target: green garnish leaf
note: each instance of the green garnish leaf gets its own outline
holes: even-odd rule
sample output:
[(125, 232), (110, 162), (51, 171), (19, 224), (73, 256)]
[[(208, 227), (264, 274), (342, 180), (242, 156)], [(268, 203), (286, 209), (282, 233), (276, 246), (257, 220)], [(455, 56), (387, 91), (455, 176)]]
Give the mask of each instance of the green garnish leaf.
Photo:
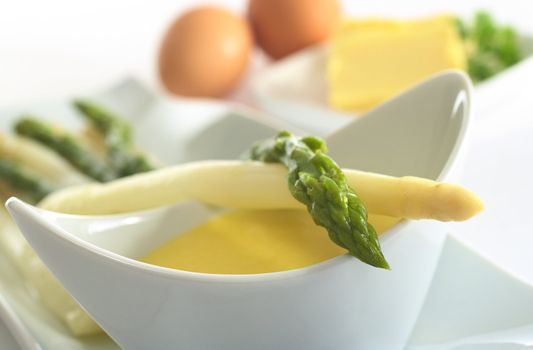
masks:
[(472, 22), (468, 23), (460, 19), (456, 21), (459, 34), (464, 39), (467, 50), (468, 62), (468, 72), (474, 82), (480, 82), (487, 79), (522, 60), (522, 54), (518, 42), (518, 36), (514, 29), (508, 26), (504, 26), (497, 24), (490, 14), (485, 11), (480, 11), (476, 13)]

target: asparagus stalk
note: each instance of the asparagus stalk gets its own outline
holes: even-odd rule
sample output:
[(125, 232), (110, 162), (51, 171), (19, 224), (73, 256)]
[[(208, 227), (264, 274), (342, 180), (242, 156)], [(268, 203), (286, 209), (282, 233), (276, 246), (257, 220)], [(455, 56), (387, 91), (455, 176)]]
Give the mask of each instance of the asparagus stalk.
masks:
[(133, 145), (130, 126), (126, 121), (104, 109), (94, 104), (87, 101), (77, 100), (73, 104), (81, 113), (84, 117), (88, 119), (103, 136), (107, 147), (107, 151), (111, 164), (116, 171), (119, 177), (126, 176), (155, 169), (155, 168), (146, 157), (140, 154), (133, 149)]
[(55, 189), (46, 182), (40, 179), (38, 175), (16, 162), (5, 159), (0, 159), (0, 179), (12, 189), (18, 192), (25, 194), (35, 202), (39, 201), (53, 191)]
[[(92, 184), (68, 188), (51, 194), (39, 204), (42, 208), (66, 213), (91, 215), (120, 213), (146, 209), (172, 204), (182, 200), (195, 199), (217, 206), (244, 209), (276, 209), (303, 208), (301, 201), (309, 208), (315, 220), (332, 232), (332, 238), (375, 265), (386, 267), (386, 261), (381, 257), (375, 233), (366, 220), (366, 210), (349, 186), (356, 186), (370, 213), (394, 217), (418, 219), (428, 218), (445, 221), (456, 220), (466, 220), (483, 210), (483, 204), (475, 194), (459, 186), (413, 177), (395, 177), (353, 170), (340, 170), (333, 161), (323, 154), (325, 147), (321, 141), (313, 138), (298, 139), (284, 132), (275, 139), (255, 146), (249, 154), (253, 158), (271, 162), (279, 160), (287, 163), (289, 170), (289, 189), (287, 185), (287, 169), (279, 164), (244, 161), (208, 161), (184, 164), (117, 180), (107, 184)], [(371, 253), (363, 251), (365, 244), (373, 244)], [(367, 235), (360, 239), (357, 235)]]
[[(154, 171), (120, 179), (104, 184), (91, 184), (74, 186), (56, 191), (45, 198), (39, 204), (42, 208), (65, 213), (88, 215), (115, 214), (148, 209), (168, 205), (188, 199), (194, 199), (210, 204), (222, 207), (241, 209), (304, 209), (303, 205), (292, 196), (287, 187), (287, 169), (279, 164), (248, 161), (201, 161), (171, 166)], [(416, 177), (396, 177), (349, 169), (342, 169), (350, 186), (357, 187), (360, 196), (370, 213), (400, 218), (415, 219), (431, 219), (443, 221), (462, 221), (471, 218), (483, 209), (483, 203), (474, 193), (460, 186)]]
[(282, 163), (288, 168), (288, 184), (289, 190), (295, 199), (304, 204), (316, 224), (325, 228), (333, 242), (349, 251), (351, 255), (370, 265), (381, 268), (390, 268), (381, 250), (377, 233), (368, 220), (367, 210), (362, 201), (347, 183), (345, 175), (336, 163), (327, 154), (327, 149), (324, 141), (314, 137), (297, 138), (287, 131), (282, 131), (274, 138), (268, 139), (253, 146), (248, 155), (250, 159), (271, 163)]
[(102, 182), (110, 181), (116, 177), (114, 172), (102, 161), (92, 153), (72, 136), (63, 132), (59, 132), (46, 123), (30, 117), (24, 117), (15, 124), (15, 131), (22, 136), (28, 137), (48, 147), (63, 157), (75, 168), (92, 178)]
[(7, 135), (0, 133), (0, 158), (11, 160), (20, 163), (54, 184), (58, 187), (64, 187), (88, 182), (90, 179), (77, 171), (62, 157), (55, 152), (28, 138), (11, 135)]

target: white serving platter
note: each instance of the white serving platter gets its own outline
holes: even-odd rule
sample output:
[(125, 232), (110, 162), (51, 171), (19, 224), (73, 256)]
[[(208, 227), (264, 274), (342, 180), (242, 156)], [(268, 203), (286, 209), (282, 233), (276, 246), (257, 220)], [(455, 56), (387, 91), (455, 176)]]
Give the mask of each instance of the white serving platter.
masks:
[[(193, 155), (184, 150), (198, 146), (203, 137), (214, 139), (223, 144), (222, 136), (234, 127), (231, 120), (246, 118), (256, 119), (269, 124), (275, 129), (288, 126), (271, 120), (262, 114), (240, 107), (212, 101), (170, 100), (161, 100), (136, 82), (129, 80), (94, 97), (134, 120), (136, 130), (143, 130), (136, 135), (140, 146), (157, 154), (161, 160), (167, 163), (183, 162), (193, 158), (200, 159), (208, 154), (206, 149)], [(35, 299), (10, 261), (0, 254), (0, 293), (23, 327), (21, 332), (15, 328), (15, 335), (25, 350), (71, 349), (76, 350), (115, 350), (119, 347), (105, 335), (78, 339), (72, 337), (65, 327), (57, 320)], [(451, 253), (439, 269), (447, 272), (436, 281), (447, 286), (450, 282), (461, 283), (469, 280), (469, 275), (478, 270), (488, 271), (486, 282), (500, 288), (515, 286), (513, 290), (518, 290), (525, 299), (518, 300), (522, 306), (532, 302), (529, 298), (531, 285), (522, 281), (512, 274), (498, 268), (485, 259), (475, 258), (471, 269), (462, 274), (454, 274), (458, 269), (456, 256), (462, 252), (476, 257), (468, 247), (461, 244), (457, 245), (454, 238), (444, 251)], [(40, 117), (58, 121), (72, 127), (79, 126), (81, 122), (65, 101), (61, 100), (37, 105), (14, 107), (0, 111), (0, 131), (10, 130), (12, 121), (21, 113), (30, 112), (39, 113)], [(415, 328), (410, 349), (458, 349), (454, 336), (452, 324), (448, 330), (448, 344), (438, 348), (432, 345), (439, 337), (429, 337), (426, 325), (430, 321), (435, 322), (435, 312), (447, 313), (442, 307), (442, 288), (434, 287), (426, 300), (429, 309), (421, 313), (422, 322)], [(493, 190), (486, 181), (474, 182), (482, 171), (490, 165), (479, 158), (479, 151), (491, 144), (491, 135), (482, 138), (477, 135), (474, 147), (477, 157), (473, 164), (479, 164), (477, 172), (470, 169), (466, 177), (479, 194), (486, 194)], [(153, 124), (163, 123), (168, 129), (172, 128), (179, 137), (164, 133), (154, 139)], [(462, 330), (478, 331), (480, 324), (474, 317), (464, 322), (465, 326)], [(532, 130), (533, 125), (525, 123), (521, 124), (514, 122), (507, 131)], [(488, 227), (478, 220), (466, 225), (471, 231), (482, 231)], [(262, 128), (247, 135), (251, 142), (266, 136)], [(235, 157), (242, 151), (229, 149), (221, 157)], [(525, 168), (509, 158), (509, 164), (515, 172)], [(481, 335), (482, 340), (469, 338), (475, 344), (489, 344), (488, 338)], [(168, 145), (170, 152), (157, 151), (160, 142)], [(176, 115), (176, 120), (162, 121), (164, 115)], [(486, 125), (495, 127), (498, 123), (492, 118)], [(511, 322), (515, 314), (509, 312), (505, 319)], [(436, 239), (442, 239), (443, 232), (434, 232)], [(478, 294), (470, 293), (470, 300), (475, 301)], [(494, 174), (494, 178), (501, 178), (503, 173), (499, 171)], [(493, 204), (497, 198), (486, 198), (488, 203)], [(0, 337), (0, 348), (4, 349), (5, 344)], [(453, 316), (465, 320), (460, 313)], [(479, 232), (489, 237), (491, 232)], [(458, 294), (457, 304), (463, 302)], [(488, 308), (495, 303), (491, 302), (484, 307)], [(505, 141), (505, 137), (501, 134), (499, 139)], [(501, 310), (491, 311), (501, 315)], [(233, 119), (232, 114), (242, 115)], [(427, 222), (420, 227), (429, 227)], [(489, 207), (491, 216), (494, 211)], [(493, 220), (490, 225), (498, 224)], [(513, 76), (520, 75), (516, 71)], [(506, 212), (505, 218), (511, 214)]]

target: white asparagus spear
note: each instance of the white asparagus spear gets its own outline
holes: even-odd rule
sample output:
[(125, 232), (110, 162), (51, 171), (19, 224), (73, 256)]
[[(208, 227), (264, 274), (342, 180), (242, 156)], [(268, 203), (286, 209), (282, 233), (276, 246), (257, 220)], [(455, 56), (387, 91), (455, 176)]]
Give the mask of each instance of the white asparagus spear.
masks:
[(63, 321), (74, 335), (81, 336), (96, 334), (102, 332), (99, 327), (81, 308), (78, 303), (74, 300), (49, 271), (29, 244), (13, 222), (5, 209), (0, 208), (0, 253), (8, 257), (26, 281), (30, 282), (27, 286), (32, 294), (35, 294), (39, 301), (43, 304), (56, 316)]
[[(72, 187), (52, 193), (40, 203), (41, 207), (50, 210), (67, 213), (92, 215), (118, 213), (142, 210), (171, 204), (186, 199), (196, 199), (206, 203), (229, 208), (260, 209), (302, 208), (304, 206), (292, 197), (287, 186), (287, 170), (282, 165), (248, 161), (203, 161), (174, 166), (117, 180), (104, 184), (91, 184)], [(353, 170), (344, 170), (349, 184), (361, 198), (370, 213), (395, 217), (415, 219), (429, 218), (444, 221), (459, 221), (468, 219), (484, 209), (481, 200), (472, 192), (457, 185), (437, 182), (415, 177), (394, 177)]]
[(41, 175), (46, 179), (60, 187), (63, 186), (77, 185), (91, 181), (88, 177), (78, 172), (62, 158), (50, 150), (33, 141), (22, 137), (0, 134), (0, 158), (15, 160), (20, 162), (37, 173)]

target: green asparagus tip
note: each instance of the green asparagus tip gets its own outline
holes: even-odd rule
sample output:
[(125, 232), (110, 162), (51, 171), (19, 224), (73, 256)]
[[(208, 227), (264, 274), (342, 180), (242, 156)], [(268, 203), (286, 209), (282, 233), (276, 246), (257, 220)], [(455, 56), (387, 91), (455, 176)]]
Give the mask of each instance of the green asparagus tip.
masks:
[(131, 130), (129, 124), (124, 119), (95, 103), (87, 100), (79, 99), (73, 100), (73, 106), (99, 130), (105, 135), (111, 133), (115, 133), (114, 137), (118, 137), (121, 141), (121, 142), (129, 144), (131, 141)]
[(35, 203), (39, 202), (43, 198), (54, 190), (54, 187), (51, 185), (40, 176), (23, 165), (11, 160), (5, 159), (0, 159), (0, 179), (12, 189), (26, 195)]
[(142, 172), (150, 171), (156, 168), (148, 158), (134, 149), (133, 145), (130, 125), (127, 121), (102, 107), (94, 103), (84, 100), (77, 100), (73, 101), (74, 107), (80, 112), (82, 116), (88, 120), (103, 137), (107, 150), (108, 157), (111, 165), (119, 177), (127, 176)]
[(49, 148), (61, 156), (73, 166), (83, 173), (101, 182), (106, 182), (115, 179), (116, 175), (107, 165), (104, 161), (100, 159), (79, 141), (78, 141), (74, 135), (64, 132), (58, 132), (50, 123), (27, 116), (23, 116), (15, 123), (14, 128), (17, 134), (26, 137), (30, 138)]
[(325, 228), (331, 240), (338, 245), (348, 250), (351, 255), (368, 264), (379, 268), (390, 269), (389, 265), (382, 253), (377, 233), (368, 220), (367, 210), (358, 196), (349, 186), (341, 169), (330, 157), (326, 155), (327, 149), (325, 142), (319, 138), (313, 137), (298, 138), (286, 131), (282, 131), (275, 137), (256, 144), (247, 152), (247, 158), (254, 160), (282, 163), (288, 168), (288, 183), (289, 189), (294, 198), (304, 204), (316, 224)]

